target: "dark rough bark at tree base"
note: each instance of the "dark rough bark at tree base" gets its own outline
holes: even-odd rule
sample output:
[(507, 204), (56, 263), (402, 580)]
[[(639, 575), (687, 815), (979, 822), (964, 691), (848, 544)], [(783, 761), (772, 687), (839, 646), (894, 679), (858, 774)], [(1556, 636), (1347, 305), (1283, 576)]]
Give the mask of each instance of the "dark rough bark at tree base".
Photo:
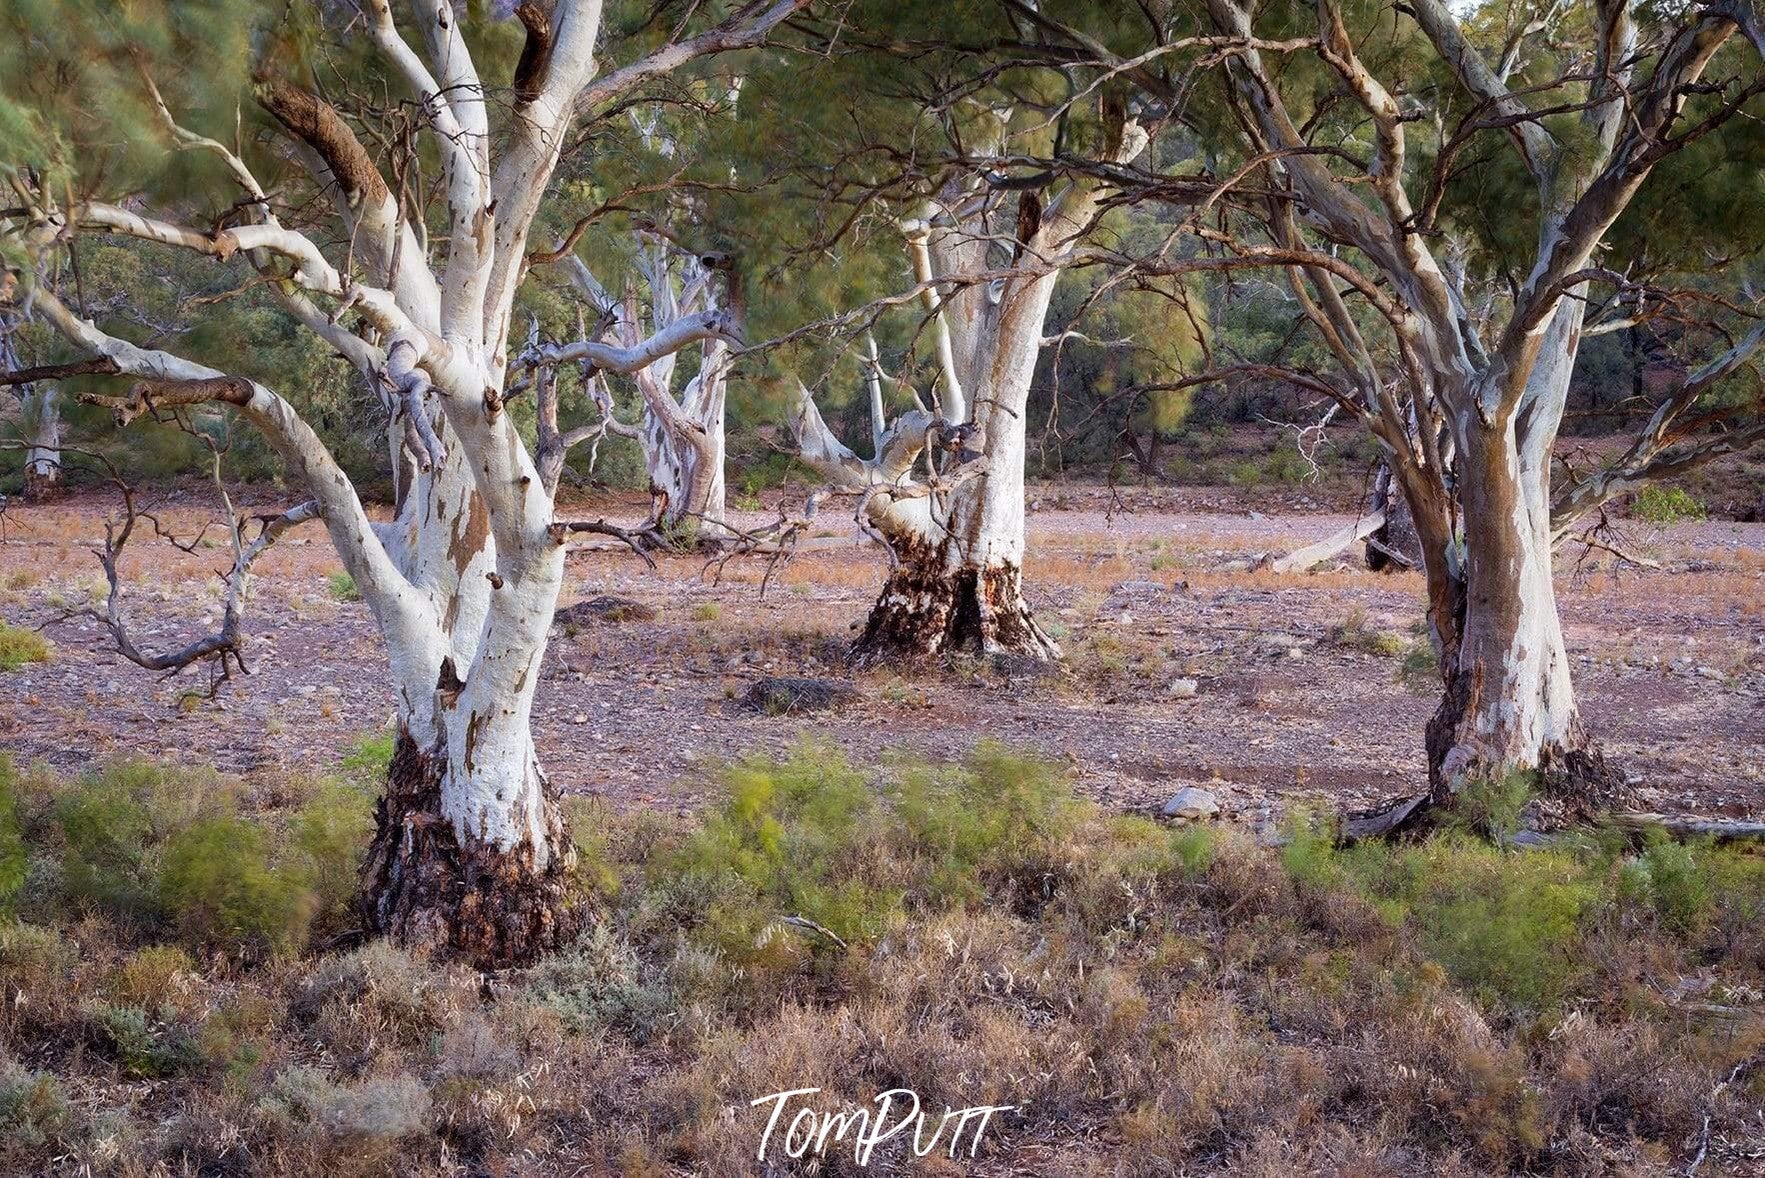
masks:
[(368, 927), (403, 944), (456, 954), (487, 970), (523, 964), (566, 943), (577, 929), (566, 891), (569, 839), (554, 798), (546, 796), (547, 838), (554, 850), (545, 868), (536, 868), (530, 846), (503, 852), (490, 845), (461, 844), (451, 823), (441, 814), (441, 778), (447, 759), (437, 750), (424, 751), (401, 729), (389, 767), (385, 791), (376, 808), (376, 832), (362, 870), (362, 908)]
[(924, 560), (903, 560), (892, 572), (849, 656), (855, 664), (866, 666), (889, 662), (904, 662), (960, 653), (1009, 654), (1052, 661), (1062, 657), (1058, 645), (1041, 630), (1022, 595), (1019, 569), (1013, 566), (947, 568), (941, 551), (931, 551)]
[[(1587, 819), (1628, 805), (1628, 792), (1621, 774), (1609, 765), (1597, 745), (1578, 723), (1572, 725), (1568, 742), (1547, 744), (1537, 751), (1536, 794), (1561, 809), (1565, 817)], [(1443, 766), (1466, 730), (1473, 692), (1469, 674), (1453, 675), (1437, 709), (1426, 725), (1425, 742), (1428, 761), (1431, 810), (1450, 811), (1455, 805), (1455, 789), (1461, 781), (1449, 780)], [(1461, 779), (1468, 776), (1500, 777), (1507, 772), (1503, 766), (1471, 764), (1457, 776)]]
[(33, 471), (27, 467), (24, 478), (21, 496), (24, 502), (35, 504), (48, 502), (60, 497), (65, 492), (65, 485), (59, 473), (44, 474)]

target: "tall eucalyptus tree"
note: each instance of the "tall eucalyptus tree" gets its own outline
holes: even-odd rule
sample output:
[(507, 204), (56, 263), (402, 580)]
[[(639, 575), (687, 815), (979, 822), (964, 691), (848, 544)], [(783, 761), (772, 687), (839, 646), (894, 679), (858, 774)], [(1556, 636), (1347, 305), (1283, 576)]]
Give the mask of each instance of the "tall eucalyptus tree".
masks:
[[(596, 525), (555, 515), (552, 489), (515, 424), (510, 333), (530, 259), (528, 238), (574, 127), (703, 56), (756, 46), (808, 0), (776, 0), (693, 8), (691, 29), (660, 37), (639, 17), (627, 38), (597, 0), (517, 3), (510, 21), (442, 0), (366, 0), (360, 5), (48, 5), (15, 0), (2, 15), (11, 35), (0, 124), (9, 197), (0, 219), (17, 310), (48, 322), (86, 360), (134, 381), (122, 395), (98, 396), (123, 424), (151, 410), (197, 405), (228, 407), (265, 435), (306, 490), (382, 633), (398, 703), (398, 737), (364, 878), (364, 911), (372, 927), (411, 941), (448, 946), (488, 965), (520, 960), (557, 943), (569, 928), (565, 879), (572, 843), (533, 744), (529, 719), (571, 535)], [(86, 234), (118, 235), (187, 249), (274, 291), (285, 313), (345, 357), (387, 409), (398, 493), (394, 519), (379, 524), (310, 425), (267, 383), (82, 320), (47, 276), (54, 253)], [(693, 342), (734, 340), (736, 325), (723, 310), (700, 310), (634, 343), (590, 340), (585, 357), (605, 372), (634, 372)], [(168, 149), (207, 162), (235, 191), (205, 212), (186, 157), (170, 184), (126, 190), (109, 154), (117, 144), (138, 158)], [(249, 102), (268, 114), (274, 136), (240, 134)], [(176, 73), (171, 61), (211, 61), (210, 71)], [(641, 51), (609, 69), (602, 62), (630, 45)], [(555, 396), (555, 383), (536, 382), (535, 397)]]

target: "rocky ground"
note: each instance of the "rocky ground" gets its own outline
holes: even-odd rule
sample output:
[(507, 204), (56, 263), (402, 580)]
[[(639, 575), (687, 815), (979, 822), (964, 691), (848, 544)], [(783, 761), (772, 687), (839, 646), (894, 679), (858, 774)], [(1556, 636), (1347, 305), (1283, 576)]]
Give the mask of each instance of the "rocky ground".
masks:
[[(839, 657), (883, 577), (884, 556), (852, 535), (822, 534), (760, 594), (761, 566), (731, 562), (715, 584), (702, 558), (669, 558), (653, 573), (620, 549), (573, 554), (563, 606), (614, 596), (649, 608), (568, 613), (547, 656), (535, 723), (543, 758), (562, 788), (635, 807), (693, 810), (709, 796), (720, 764), (747, 753), (780, 750), (805, 737), (835, 742), (861, 762), (889, 752), (945, 758), (991, 736), (1069, 763), (1082, 790), (1119, 807), (1157, 806), (1188, 785), (1214, 792), (1229, 817), (1256, 824), (1307, 798), (1349, 807), (1416, 790), (1424, 781), (1421, 728), (1434, 703), (1418, 577), (1369, 574), (1350, 559), (1305, 576), (1251, 571), (1256, 557), (1313, 541), (1348, 522), (1302, 494), (1041, 487), (1034, 491), (1027, 592), (1071, 656), (1063, 672), (1016, 678), (979, 664), (937, 673), (848, 672)], [(265, 557), (248, 617), (250, 677), (236, 677), (209, 700), (204, 671), (165, 680), (119, 659), (96, 622), (67, 613), (101, 601), (102, 577), (89, 548), (100, 543), (109, 500), (89, 495), (47, 508), (12, 507), (0, 548), (0, 619), (43, 630), (56, 643), (52, 659), (0, 675), (0, 749), (64, 767), (124, 755), (197, 760), (240, 771), (275, 763), (330, 766), (391, 715), (381, 649), (365, 609), (330, 582), (339, 567), (322, 533), (309, 526)], [(1625, 529), (1627, 550), (1662, 567), (1617, 566), (1609, 553), (1564, 551), (1559, 586), (1585, 719), (1651, 809), (1765, 818), (1765, 524), (1709, 522)], [(143, 537), (124, 560), (128, 614), (148, 650), (181, 644), (218, 618), (221, 546), (187, 552)], [(835, 678), (856, 692), (832, 708), (803, 716), (744, 706), (743, 695), (766, 676)], [(167, 505), (163, 518), (188, 536), (212, 513), (194, 492)], [(612, 516), (642, 514), (635, 501), (592, 505)]]

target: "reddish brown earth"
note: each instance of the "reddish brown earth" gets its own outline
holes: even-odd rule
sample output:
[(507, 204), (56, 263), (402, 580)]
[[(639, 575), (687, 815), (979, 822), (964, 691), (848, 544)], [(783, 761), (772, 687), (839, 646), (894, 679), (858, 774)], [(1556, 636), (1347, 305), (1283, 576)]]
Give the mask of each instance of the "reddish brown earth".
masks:
[[(1423, 669), (1419, 691), (1400, 682), (1401, 646), (1420, 647), (1421, 583), (1414, 575), (1380, 576), (1346, 566), (1293, 577), (1247, 571), (1246, 561), (1313, 541), (1347, 522), (1298, 494), (1250, 497), (1235, 491), (1038, 490), (1026, 584), (1038, 615), (1057, 624), (1071, 667), (1049, 677), (1013, 678), (977, 665), (938, 673), (846, 672), (838, 656), (882, 579), (886, 558), (850, 535), (822, 534), (759, 595), (760, 564), (732, 562), (713, 585), (700, 558), (670, 557), (653, 573), (621, 549), (573, 554), (563, 604), (611, 593), (655, 606), (657, 619), (558, 628), (547, 658), (535, 724), (543, 758), (562, 787), (627, 805), (690, 809), (710, 797), (719, 763), (746, 753), (782, 751), (805, 736), (834, 742), (863, 762), (891, 749), (945, 758), (991, 736), (1071, 763), (1081, 789), (1112, 805), (1156, 804), (1186, 783), (1210, 784), (1231, 813), (1250, 823), (1308, 797), (1351, 806), (1418, 789), (1424, 782), (1421, 729), (1434, 701)], [(273, 764), (328, 768), (392, 714), (380, 645), (364, 606), (336, 601), (326, 578), (339, 567), (321, 530), (312, 524), (264, 557), (247, 621), (249, 678), (235, 678), (210, 702), (204, 670), (166, 680), (120, 660), (95, 622), (57, 617), (96, 598), (103, 581), (89, 547), (100, 543), (109, 500), (91, 495), (47, 508), (11, 507), (0, 552), (0, 619), (43, 629), (56, 642), (53, 660), (0, 675), (0, 749), (65, 767), (122, 755), (198, 761), (236, 772)], [(1649, 807), (1664, 810), (1765, 818), (1765, 524), (1712, 522), (1624, 529), (1630, 551), (1661, 561), (1662, 570), (1614, 569), (1610, 555), (1564, 551), (1559, 584), (1584, 716)], [(218, 618), (221, 546), (188, 554), (143, 537), (124, 560), (128, 612), (148, 650), (180, 644)], [(849, 678), (861, 701), (834, 712), (801, 718), (746, 714), (730, 701), (764, 674)], [(211, 511), (194, 492), (172, 503), (163, 517), (192, 534)], [(1195, 698), (1177, 699), (1166, 686), (1180, 676), (1200, 681)], [(587, 510), (637, 516), (637, 503), (594, 503)]]

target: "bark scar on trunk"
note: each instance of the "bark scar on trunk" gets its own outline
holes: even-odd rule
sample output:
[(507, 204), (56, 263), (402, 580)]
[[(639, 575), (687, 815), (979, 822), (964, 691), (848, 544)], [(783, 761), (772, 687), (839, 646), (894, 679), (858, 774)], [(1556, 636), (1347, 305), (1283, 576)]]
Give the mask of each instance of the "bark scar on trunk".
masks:
[(1060, 646), (1040, 628), (1022, 595), (1020, 570), (1014, 563), (983, 567), (951, 564), (948, 546), (915, 541), (896, 543), (898, 563), (888, 578), (850, 655), (853, 662), (862, 666), (964, 652), (1017, 655), (1049, 662), (1061, 658)]
[(401, 727), (387, 775), (386, 789), (376, 808), (376, 832), (362, 869), (362, 912), (369, 928), (406, 944), (457, 954), (484, 970), (523, 964), (565, 945), (577, 931), (578, 917), (570, 905), (567, 878), (575, 857), (554, 792), (543, 782), (542, 835), (553, 850), (542, 867), (531, 842), (505, 850), (475, 840), (468, 830), (463, 840), (441, 810), (442, 783), (447, 761), (444, 749), (425, 750)]

